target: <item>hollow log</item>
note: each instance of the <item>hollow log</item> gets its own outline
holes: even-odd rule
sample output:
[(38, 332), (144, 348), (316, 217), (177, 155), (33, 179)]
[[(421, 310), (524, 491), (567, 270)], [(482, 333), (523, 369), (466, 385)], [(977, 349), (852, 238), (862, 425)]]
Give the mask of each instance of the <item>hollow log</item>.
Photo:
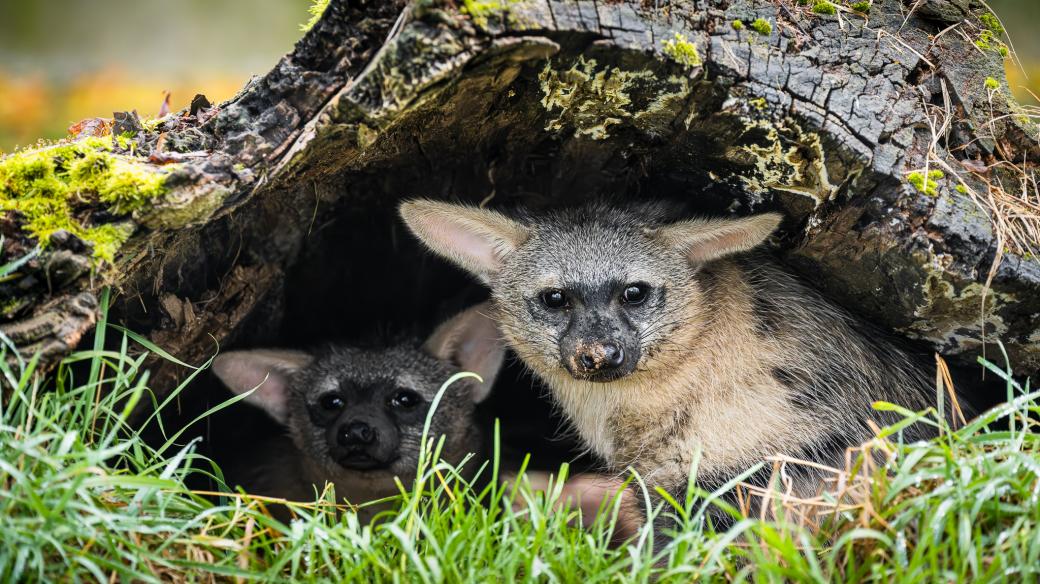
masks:
[[(27, 355), (39, 351), (46, 366), (71, 352), (97, 321), (99, 289), (113, 287), (111, 316), (187, 362), (202, 363), (220, 345), (306, 342), (348, 336), (387, 321), (428, 327), (447, 310), (481, 293), (466, 277), (424, 255), (396, 221), (394, 207), (405, 196), (449, 198), (495, 206), (564, 204), (601, 196), (674, 199), (700, 213), (743, 214), (777, 209), (787, 216), (773, 249), (788, 266), (847, 308), (956, 361), (970, 362), (1001, 340), (1020, 372), (1040, 369), (1040, 264), (1035, 259), (1038, 213), (1032, 162), (1040, 157), (1037, 127), (1012, 99), (982, 4), (973, 0), (831, 4), (832, 11), (792, 0), (493, 0), (488, 2), (332, 0), (321, 19), (268, 74), (251, 80), (233, 99), (215, 106), (198, 97), (190, 108), (149, 124), (117, 115), (111, 149), (136, 166), (165, 173), (162, 194), (127, 212), (87, 195), (74, 216), (83, 225), (121, 224), (130, 231), (110, 261), (98, 261), (95, 245), (67, 232), (30, 233), (20, 212), (4, 213), (4, 263), (41, 244), (43, 251), (0, 281), (1, 331)], [(152, 382), (165, 388), (184, 371), (160, 362)]]

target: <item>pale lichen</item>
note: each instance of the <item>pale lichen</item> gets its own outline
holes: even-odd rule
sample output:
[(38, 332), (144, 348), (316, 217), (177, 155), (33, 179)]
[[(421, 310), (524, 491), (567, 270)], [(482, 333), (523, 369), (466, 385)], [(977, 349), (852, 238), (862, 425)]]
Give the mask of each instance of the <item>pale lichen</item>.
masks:
[(742, 119), (744, 124), (744, 137), (739, 144), (726, 151), (726, 159), (751, 168), (738, 176), (750, 193), (763, 194), (771, 190), (787, 192), (807, 197), (817, 206), (833, 197), (839, 188), (832, 182), (826, 164), (826, 156), (819, 134), (807, 132), (791, 119), (776, 123), (766, 119)]
[(232, 192), (228, 187), (218, 184), (203, 184), (187, 188), (182, 188), (172, 191), (157, 204), (140, 213), (138, 218), (141, 224), (153, 229), (163, 229), (170, 230), (204, 223), (216, 212)]
[(674, 122), (682, 113), (686, 107), (691, 90), (689, 80), (683, 76), (672, 76), (664, 80), (644, 77), (640, 78), (639, 82), (652, 81), (654, 86), (648, 92), (653, 98), (632, 114), (632, 124), (649, 136), (656, 137), (664, 135)]
[(626, 108), (632, 103), (628, 88), (635, 75), (653, 75), (648, 71), (633, 73), (613, 67), (597, 71), (597, 61), (580, 57), (578, 61), (568, 70), (556, 71), (548, 62), (538, 77), (543, 94), (542, 104), (549, 113), (558, 109), (560, 114), (547, 122), (546, 131), (560, 131), (566, 126), (573, 126), (575, 137), (584, 136), (599, 140), (608, 137), (610, 127), (620, 123), (632, 114)]
[(376, 142), (379, 136), (379, 131), (370, 127), (362, 122), (357, 123), (357, 147), (361, 149), (366, 149)]
[(549, 62), (539, 75), (543, 97), (540, 103), (554, 116), (547, 122), (546, 131), (560, 131), (573, 128), (574, 137), (586, 137), (597, 140), (611, 137), (611, 128), (625, 122), (651, 136), (663, 135), (684, 109), (690, 92), (690, 81), (684, 76), (675, 74), (664, 79), (645, 69), (630, 71), (615, 67), (597, 68), (596, 60), (579, 57), (573, 66), (564, 70), (556, 70)]
[(951, 260), (940, 254), (921, 264), (928, 273), (922, 289), (923, 301), (914, 311), (915, 321), (902, 331), (912, 338), (924, 338), (948, 347), (959, 347), (963, 350), (972, 350), (982, 347), (983, 336), (978, 327), (966, 328), (964, 323), (979, 322), (980, 315), (985, 315), (986, 335), (991, 341), (1008, 332), (1009, 326), (998, 313), (1002, 306), (1015, 303), (1019, 300), (1014, 294), (997, 291), (977, 282), (951, 282), (943, 266)]

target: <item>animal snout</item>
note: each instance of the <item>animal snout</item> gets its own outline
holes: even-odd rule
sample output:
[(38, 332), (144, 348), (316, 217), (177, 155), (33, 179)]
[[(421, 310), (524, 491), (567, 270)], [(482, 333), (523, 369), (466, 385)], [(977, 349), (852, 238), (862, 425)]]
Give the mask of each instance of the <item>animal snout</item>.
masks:
[(580, 363), (585, 370), (590, 372), (618, 368), (624, 361), (624, 350), (617, 342), (609, 341), (601, 344), (587, 345), (579, 348), (578, 357)]
[(620, 344), (614, 341), (606, 341), (599, 343), (581, 343), (576, 348), (576, 359), (582, 370), (587, 373), (592, 373), (616, 369), (624, 363), (625, 355), (624, 350)]
[(359, 421), (353, 421), (341, 426), (337, 434), (337, 441), (339, 445), (344, 447), (369, 445), (374, 442), (377, 436), (375, 429), (365, 422)]

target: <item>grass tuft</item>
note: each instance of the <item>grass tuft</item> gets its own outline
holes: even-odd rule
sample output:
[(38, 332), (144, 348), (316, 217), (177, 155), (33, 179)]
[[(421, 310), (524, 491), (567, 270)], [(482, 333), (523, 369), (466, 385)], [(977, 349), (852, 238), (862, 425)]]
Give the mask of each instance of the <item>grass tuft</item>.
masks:
[[(783, 493), (785, 470), (801, 461), (774, 459), (773, 490), (741, 484), (742, 502), (764, 496), (775, 519), (748, 517), (745, 510), (729, 509), (738, 519), (730, 530), (716, 534), (704, 518), (719, 493), (705, 493), (691, 485), (685, 497), (656, 504), (651, 512), (678, 518), (672, 537), (661, 538), (647, 525), (627, 547), (610, 547), (615, 508), (608, 503), (589, 530), (575, 528), (579, 511), (560, 504), (560, 481), (567, 475), (566, 465), (544, 491), (531, 491), (523, 477), (505, 480), (499, 475), (497, 431), (493, 459), (481, 469), (491, 480), (481, 487), (438, 458), (439, 437), (428, 435), (415, 484), (401, 487), (396, 510), (382, 514), (371, 524), (361, 524), (351, 507), (339, 504), (330, 486), (310, 501), (290, 502), (238, 493), (224, 486), (219, 467), (195, 453), (196, 443), (180, 441), (176, 428), (165, 428), (165, 443), (149, 447), (127, 419), (142, 399), (164, 409), (208, 366), (186, 368), (184, 382), (157, 405), (143, 364), (150, 353), (165, 355), (141, 336), (105, 324), (103, 318), (92, 349), (72, 354), (52, 377), (35, 374), (35, 358), (21, 356), (0, 336), (0, 534), (0, 581), (328, 581), (418, 582), (513, 581), (682, 582), (709, 580), (889, 582), (896, 581), (1032, 581), (1040, 576), (1040, 394), (1015, 380), (1010, 370), (982, 361), (989, 374), (1005, 381), (1008, 402), (957, 428), (946, 426), (939, 411), (905, 412), (907, 421), (939, 425), (941, 437), (928, 442), (904, 443), (898, 427), (879, 429), (877, 438), (850, 454), (847, 468), (833, 470), (829, 487), (813, 500), (794, 500)], [(201, 473), (221, 486), (212, 493), (190, 491), (184, 481)], [(266, 509), (270, 503), (287, 503), (297, 516), (288, 525), (273, 519)], [(632, 482), (650, 502), (640, 476)], [(897, 406), (878, 404), (879, 408), (901, 411)]]

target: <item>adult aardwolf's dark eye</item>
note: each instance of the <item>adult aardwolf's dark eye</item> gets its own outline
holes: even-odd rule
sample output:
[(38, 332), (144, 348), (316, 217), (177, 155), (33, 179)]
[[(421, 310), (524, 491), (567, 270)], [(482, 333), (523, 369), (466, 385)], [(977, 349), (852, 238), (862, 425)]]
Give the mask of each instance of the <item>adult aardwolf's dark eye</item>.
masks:
[(566, 295), (562, 290), (556, 289), (547, 289), (540, 294), (540, 298), (543, 305), (550, 309), (561, 309), (569, 307), (569, 301)]
[(633, 305), (638, 305), (643, 303), (646, 299), (648, 291), (648, 286), (644, 284), (632, 284), (627, 286), (622, 293), (621, 299), (624, 304)]

